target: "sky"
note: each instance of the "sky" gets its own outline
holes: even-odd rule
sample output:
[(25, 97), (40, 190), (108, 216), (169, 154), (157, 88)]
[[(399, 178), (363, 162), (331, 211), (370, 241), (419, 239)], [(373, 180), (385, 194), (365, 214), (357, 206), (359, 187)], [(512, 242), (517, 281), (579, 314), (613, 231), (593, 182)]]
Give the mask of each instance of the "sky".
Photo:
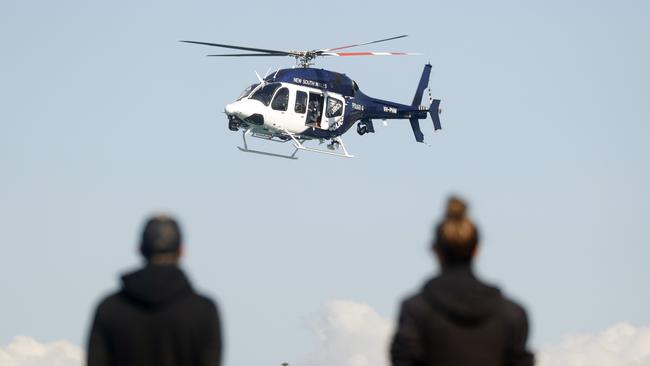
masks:
[[(69, 0), (55, 2), (11, 1), (0, 2), (0, 230), (3, 234), (0, 264), (0, 365), (28, 365), (14, 356), (18, 350), (52, 346), (80, 362), (93, 309), (101, 297), (119, 288), (119, 275), (141, 266), (136, 247), (143, 220), (154, 211), (169, 211), (179, 218), (186, 236), (185, 269), (198, 290), (217, 299), (223, 317), (226, 342), (225, 365), (320, 364), (358, 333), (339, 323), (332, 332), (323, 331), (337, 314), (346, 314), (364, 329), (374, 329), (357, 351), (374, 361), (390, 333), (402, 298), (418, 290), (438, 269), (428, 250), (433, 227), (449, 194), (460, 194), (470, 202), (470, 213), (481, 229), (482, 243), (475, 271), (527, 308), (531, 323), (531, 348), (555, 357), (566, 341), (582, 350), (613, 333), (638, 346), (632, 360), (650, 355), (648, 293), (650, 247), (646, 229), (650, 199), (650, 120), (647, 109), (650, 98), (650, 4), (642, 1), (474, 1), (274, 2), (158, 1), (93, 3)], [(432, 62), (431, 94), (441, 100), (443, 130), (434, 133), (429, 121), (421, 124), (429, 146), (415, 143), (409, 124), (397, 120), (375, 125), (376, 133), (360, 136), (352, 130), (343, 137), (353, 160), (305, 153), (296, 161), (240, 153), (241, 135), (228, 130), (223, 107), (267, 70), (294, 66), (292, 58), (217, 59), (205, 57), (213, 48), (177, 42), (184, 39), (278, 49), (318, 49), (401, 35), (410, 37), (358, 50), (421, 52), (423, 57), (321, 58), (316, 66), (346, 73), (370, 96), (405, 103), (411, 100), (425, 62)]]

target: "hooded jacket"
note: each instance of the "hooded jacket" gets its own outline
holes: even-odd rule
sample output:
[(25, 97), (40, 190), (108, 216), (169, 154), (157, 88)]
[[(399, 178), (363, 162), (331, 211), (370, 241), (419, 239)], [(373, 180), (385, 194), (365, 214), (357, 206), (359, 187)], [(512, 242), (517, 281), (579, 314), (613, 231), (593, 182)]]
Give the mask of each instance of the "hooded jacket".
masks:
[(123, 286), (120, 291), (107, 297), (98, 305), (90, 333), (87, 358), (89, 366), (220, 366), (222, 343), (220, 329), (220, 322), (217, 307), (213, 301), (196, 293), (192, 288), (186, 276), (177, 266), (149, 266), (122, 277)]
[(504, 297), (498, 289), (480, 282), (473, 274), (469, 266), (456, 266), (444, 270), (440, 275), (428, 281), (419, 293), (402, 302), (397, 329), (390, 348), (392, 366), (529, 366), (534, 364), (533, 356), (526, 348), (528, 332), (528, 323), (525, 311), (522, 307)]

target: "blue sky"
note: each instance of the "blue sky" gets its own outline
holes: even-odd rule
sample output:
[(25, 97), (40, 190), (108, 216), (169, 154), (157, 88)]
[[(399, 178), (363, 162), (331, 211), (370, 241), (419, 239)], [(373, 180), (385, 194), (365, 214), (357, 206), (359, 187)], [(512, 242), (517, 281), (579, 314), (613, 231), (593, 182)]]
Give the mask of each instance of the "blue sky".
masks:
[[(92, 307), (100, 297), (117, 287), (116, 275), (140, 265), (135, 249), (142, 220), (152, 211), (167, 210), (179, 216), (188, 238), (185, 266), (199, 290), (217, 297), (225, 319), (228, 364), (273, 365), (285, 360), (296, 362), (315, 345), (308, 324), (333, 298), (367, 303), (385, 318), (394, 319), (400, 298), (413, 291), (436, 270), (427, 249), (433, 223), (439, 218), (445, 198), (455, 192), (471, 201), (471, 212), (483, 231), (483, 246), (476, 270), (528, 307), (534, 347), (557, 339), (567, 332), (592, 332), (623, 320), (639, 326), (650, 325), (647, 259), (650, 255), (646, 225), (650, 203), (650, 127), (647, 107), (650, 96), (650, 4), (641, 1), (447, 2), (348, 2), (335, 0), (316, 4), (301, 2), (112, 2), (108, 3), (12, 1), (0, 3), (0, 216), (3, 254), (0, 258), (0, 344), (20, 334), (46, 341), (65, 339), (83, 346)], [(187, 39), (282, 49), (314, 49), (364, 41), (407, 33), (408, 38), (359, 50), (422, 52), (424, 56), (405, 58), (332, 58), (318, 60), (317, 66), (347, 73), (367, 95), (402, 102), (411, 100), (424, 63), (432, 62), (431, 91), (441, 101), (443, 131), (434, 135), (428, 123), (422, 127), (430, 147), (415, 143), (409, 125), (397, 121), (377, 126), (375, 135), (358, 136), (353, 130), (344, 138), (354, 160), (304, 154), (297, 162), (243, 154), (236, 149), (242, 137), (228, 130), (223, 107), (267, 69), (293, 66), (291, 58), (228, 60), (203, 57), (215, 49), (176, 42)]]

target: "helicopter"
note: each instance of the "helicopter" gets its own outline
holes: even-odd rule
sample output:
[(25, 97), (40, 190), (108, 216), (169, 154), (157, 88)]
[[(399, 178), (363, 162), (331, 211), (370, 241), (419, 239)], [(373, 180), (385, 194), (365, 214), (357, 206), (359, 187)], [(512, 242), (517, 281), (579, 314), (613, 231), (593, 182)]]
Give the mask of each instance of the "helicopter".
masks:
[[(206, 56), (215, 57), (272, 57), (287, 56), (295, 58), (297, 64), (293, 68), (279, 69), (262, 77), (256, 72), (258, 82), (247, 87), (235, 101), (226, 105), (224, 110), (228, 120), (228, 126), (231, 131), (242, 131), (243, 147), (238, 147), (240, 151), (292, 159), (297, 159), (296, 153), (301, 150), (351, 158), (341, 138), (356, 122), (359, 136), (375, 132), (373, 120), (378, 119), (386, 121), (394, 119), (409, 120), (416, 141), (424, 144), (424, 136), (420, 128), (419, 120), (431, 117), (435, 131), (441, 129), (439, 100), (432, 98), (429, 90), (429, 105), (421, 105), (424, 92), (428, 85), (432, 66), (428, 62), (424, 67), (415, 94), (410, 105), (373, 98), (363, 93), (356, 82), (342, 73), (311, 67), (317, 57), (336, 56), (340, 57), (355, 56), (407, 56), (420, 54), (401, 52), (339, 52), (345, 49), (407, 37), (407, 34), (368, 42), (325, 49), (302, 51), (286, 51), (186, 40), (180, 42), (246, 51), (246, 53), (212, 54)], [(282, 143), (291, 142), (294, 148), (293, 154), (284, 155), (249, 148), (247, 136)], [(306, 141), (316, 140), (322, 143), (329, 141), (326, 149), (305, 146)]]

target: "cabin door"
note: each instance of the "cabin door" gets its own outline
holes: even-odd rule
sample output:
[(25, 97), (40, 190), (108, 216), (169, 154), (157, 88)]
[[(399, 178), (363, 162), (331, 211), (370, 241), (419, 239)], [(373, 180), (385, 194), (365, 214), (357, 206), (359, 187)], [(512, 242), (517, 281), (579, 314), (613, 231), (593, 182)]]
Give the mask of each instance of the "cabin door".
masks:
[(307, 116), (305, 121), (305, 125), (310, 126), (316, 128), (328, 128), (322, 126), (323, 114), (324, 102), (324, 98), (322, 94), (313, 92), (309, 92), (309, 100), (307, 106)]

